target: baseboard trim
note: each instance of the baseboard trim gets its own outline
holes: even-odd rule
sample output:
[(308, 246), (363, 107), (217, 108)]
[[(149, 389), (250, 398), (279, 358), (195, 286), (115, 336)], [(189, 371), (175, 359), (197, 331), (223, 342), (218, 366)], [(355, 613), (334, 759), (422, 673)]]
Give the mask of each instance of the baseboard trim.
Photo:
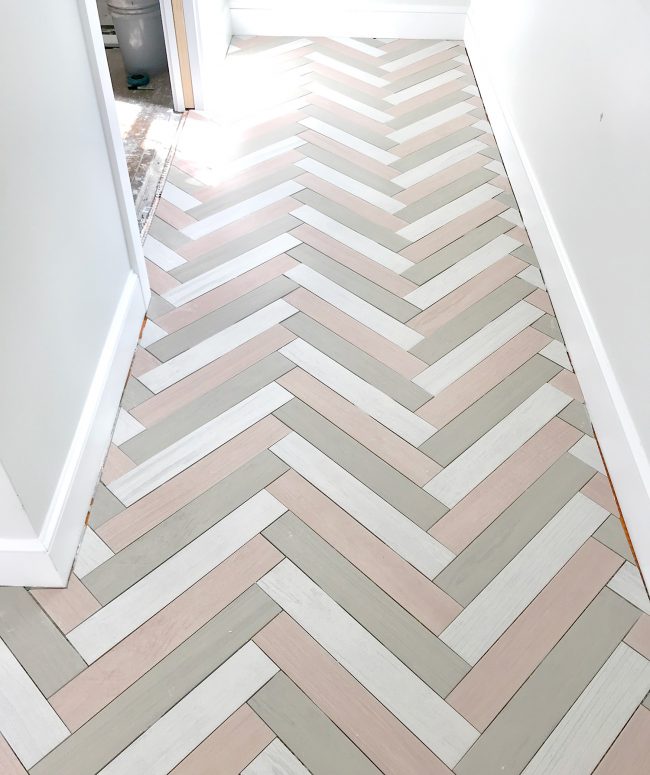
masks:
[(0, 540), (0, 585), (48, 587), (62, 587), (66, 585), (81, 537), (87, 512), (96, 487), (107, 451), (120, 400), (137, 343), (145, 310), (139, 278), (132, 272), (128, 277), (106, 338), (87, 397), (40, 534), (30, 538)]
[(388, 38), (431, 39), (462, 40), (467, 9), (458, 6), (433, 3), (421, 8), (405, 9), (403, 3), (382, 3), (378, 9), (360, 9), (326, 6), (321, 9), (297, 4), (288, 8), (285, 3), (275, 8), (271, 2), (264, 7), (238, 7), (237, 3), (231, 3), (231, 20), (233, 35)]
[(506, 169), (547, 284), (598, 437), (606, 464), (615, 486), (618, 499), (645, 581), (650, 581), (650, 484), (650, 462), (625, 401), (624, 395), (612, 366), (551, 211), (512, 118), (504, 107), (491, 77), (489, 66), (474, 27), (470, 11), (467, 17), (465, 32), (465, 45)]

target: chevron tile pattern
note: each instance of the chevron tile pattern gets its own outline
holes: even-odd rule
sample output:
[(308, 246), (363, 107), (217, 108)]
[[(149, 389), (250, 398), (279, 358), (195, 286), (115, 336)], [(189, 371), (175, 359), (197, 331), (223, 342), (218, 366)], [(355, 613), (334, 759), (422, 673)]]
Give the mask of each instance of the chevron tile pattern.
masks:
[(344, 775), (630, 775), (647, 771), (650, 742), (650, 605), (620, 523), (575, 376), (462, 46), (452, 41), (245, 38), (232, 42), (219, 111), (189, 116), (145, 246), (154, 296), (73, 575), (66, 590), (0, 589), (0, 771), (14, 775), (164, 775)]

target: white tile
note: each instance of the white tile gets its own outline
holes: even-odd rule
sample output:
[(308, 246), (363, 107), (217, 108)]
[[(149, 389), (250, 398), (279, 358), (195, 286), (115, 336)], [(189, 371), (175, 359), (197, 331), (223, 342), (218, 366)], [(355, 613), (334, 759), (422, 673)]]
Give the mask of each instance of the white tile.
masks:
[(143, 249), (145, 257), (165, 271), (169, 271), (187, 262), (177, 253), (148, 234), (145, 240)]
[(126, 505), (129, 506), (257, 422), (291, 399), (292, 395), (276, 383), (271, 383), (237, 404), (231, 408), (154, 455), (109, 484), (110, 491)]
[(93, 530), (86, 525), (74, 564), (74, 572), (77, 577), (82, 578), (106, 561), (115, 555), (113, 552)]
[(168, 335), (167, 332), (157, 325), (151, 320), (147, 318), (139, 343), (141, 347), (145, 348)]
[(574, 371), (570, 361), (565, 347), (563, 343), (554, 339), (539, 352), (541, 354), (569, 371)]
[(420, 417), (404, 407), (396, 401), (303, 340), (295, 339), (279, 351), (310, 374), (411, 444), (418, 446), (435, 433), (436, 428)]
[(524, 225), (520, 214), (518, 210), (512, 208), (507, 210), (500, 214), (500, 218), (501, 217), (510, 222), (514, 225), (519, 227), (524, 228)]
[(543, 311), (522, 300), (485, 326), (415, 377), (413, 381), (433, 395), (437, 394), (469, 371), (475, 366), (543, 315)]
[(211, 290), (263, 264), (290, 249), (300, 244), (299, 240), (289, 234), (285, 233), (265, 242), (227, 262), (223, 263), (204, 273), (180, 285), (174, 287), (161, 295), (176, 307), (181, 306)]
[(0, 732), (12, 748), (27, 770), (62, 742), (70, 733), (61, 720), (5, 644), (0, 639)]
[(197, 239), (213, 232), (235, 221), (250, 215), (269, 205), (288, 197), (305, 187), (293, 181), (286, 181), (274, 187), (241, 202), (217, 212), (182, 229), (181, 232), (192, 239)]
[(404, 208), (405, 204), (397, 200), (334, 169), (311, 158), (305, 158), (295, 164), (308, 172), (387, 212), (393, 214)]
[(296, 309), (280, 298), (272, 303), (174, 357), (142, 375), (137, 379), (154, 393), (158, 393), (208, 364), (296, 313)]
[(359, 322), (400, 347), (407, 350), (423, 340), (423, 336), (399, 321), (370, 304), (361, 298), (305, 265), (299, 265), (284, 273), (292, 280), (342, 311)]
[(132, 775), (139, 772), (148, 775), (165, 775), (178, 764), (208, 736), (278, 672), (278, 668), (254, 643), (249, 641), (151, 726), (101, 771), (101, 775)]
[(264, 489), (224, 518), (124, 592), (72, 630), (67, 637), (88, 663), (93, 662), (186, 590), (284, 513), (287, 509)]
[(323, 54), (318, 52), (314, 52), (306, 55), (306, 58), (316, 63), (335, 70), (367, 84), (380, 88), (388, 85), (388, 81), (382, 77), (376, 76), (364, 69), (352, 66), (341, 60)]
[(277, 737), (242, 771), (241, 775), (309, 775), (309, 772), (282, 742)]
[(299, 121), (302, 125), (360, 153), (384, 164), (390, 164), (399, 159), (399, 157), (336, 127), (316, 118), (309, 117)]
[(386, 52), (375, 46), (367, 44), (362, 41), (352, 38), (344, 38), (338, 37), (332, 39), (337, 42), (370, 56), (377, 58), (384, 56)]
[(397, 234), (413, 242), (444, 226), (456, 218), (472, 210), (502, 193), (502, 190), (488, 183), (480, 186), (404, 227), (397, 232)]
[(408, 188), (467, 158), (487, 148), (486, 144), (478, 140), (474, 139), (458, 146), (414, 168), (395, 177), (392, 182), (404, 188)]
[(244, 156), (232, 161), (228, 165), (227, 174), (233, 176), (262, 162), (281, 155), (289, 151), (304, 145), (306, 141), (298, 136), (294, 136), (284, 139)]
[(519, 615), (592, 534), (608, 518), (608, 512), (578, 492), (478, 595), (440, 635), (440, 639), (472, 665), (476, 664)]
[(430, 481), (424, 489), (450, 508), (459, 502), (559, 412), (570, 403), (571, 398), (549, 384), (545, 384), (485, 434)]
[(484, 120), (480, 120), (471, 125), (471, 126), (484, 132), (489, 134), (493, 134), (491, 126), (488, 121)]
[(627, 600), (645, 613), (650, 615), (650, 601), (638, 568), (633, 563), (626, 561), (610, 581), (608, 587)]
[(112, 443), (119, 446), (135, 436), (145, 429), (146, 427), (121, 407), (118, 412), (118, 414), (112, 438)]
[(569, 773), (573, 775), (590, 775), (629, 720), (650, 688), (650, 662), (625, 644), (621, 643), (542, 745), (521, 775), (549, 775), (553, 773)]
[(451, 106), (395, 131), (389, 134), (388, 138), (400, 143), (414, 138), (453, 119), (471, 112), (475, 107), (467, 102), (462, 102)]
[(499, 175), (506, 176), (507, 174), (505, 168), (501, 162), (493, 160), (485, 165), (485, 168), (491, 171), (495, 172)]
[(390, 504), (296, 433), (292, 433), (270, 448), (274, 453), (325, 494), (398, 554), (430, 579), (439, 573), (455, 557), (452, 553)]
[(535, 266), (529, 265), (517, 275), (519, 277), (540, 289), (545, 290), (546, 287), (539, 269)]
[(421, 309), (425, 309), (443, 298), (519, 247), (522, 243), (506, 235), (500, 235), (466, 257), (434, 277), (404, 297), (405, 299)]
[(370, 118), (381, 123), (388, 123), (394, 118), (391, 114), (373, 107), (351, 97), (336, 90), (330, 88), (316, 81), (310, 85), (313, 93), (318, 95), (360, 114)]
[(603, 462), (595, 439), (588, 435), (585, 435), (568, 451), (572, 454), (586, 464), (597, 470), (604, 475), (606, 475), (606, 470)]
[(202, 203), (200, 200), (176, 186), (171, 182), (167, 181), (164, 186), (162, 192), (162, 198), (169, 202), (181, 210), (186, 211), (194, 207), (200, 206)]
[(458, 70), (450, 70), (436, 76), (420, 82), (386, 97), (386, 101), (394, 105), (398, 105), (422, 94), (463, 77), (464, 74)]
[(305, 205), (291, 212), (292, 215), (379, 264), (396, 272), (400, 273), (411, 267), (413, 263), (399, 254), (392, 251), (309, 206)]
[(454, 767), (478, 737), (479, 733), (459, 714), (324, 592), (286, 558), (257, 583), (266, 592), (351, 674), (449, 767)]
[(382, 69), (388, 72), (394, 72), (409, 66), (436, 54), (459, 45), (459, 42), (449, 41), (441, 41), (400, 58), (396, 59), (381, 66)]

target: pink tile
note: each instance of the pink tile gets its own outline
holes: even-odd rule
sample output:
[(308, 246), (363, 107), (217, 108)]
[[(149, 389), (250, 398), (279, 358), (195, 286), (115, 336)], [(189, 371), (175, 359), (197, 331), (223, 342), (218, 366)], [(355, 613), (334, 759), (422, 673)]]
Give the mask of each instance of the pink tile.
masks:
[(650, 760), (650, 710), (641, 705), (619, 735), (594, 772), (594, 775), (642, 775), (647, 772)]
[(150, 427), (189, 403), (242, 371), (295, 339), (295, 335), (283, 327), (278, 325), (262, 333), (161, 392), (153, 396), (131, 410), (131, 414), (145, 426)]
[[(31, 594), (57, 626), (66, 634), (100, 608), (100, 604), (74, 573), (70, 575), (67, 587), (62, 589), (32, 589)], [(0, 772), (4, 772), (1, 767)]]
[(543, 590), (448, 696), (445, 700), (481, 732), (485, 729), (610, 579), (623, 562), (622, 558), (594, 539), (589, 539)]
[(528, 441), (524, 444), (507, 460), (445, 515), (429, 530), (430, 534), (456, 554), (460, 553), (530, 486), (565, 452), (582, 436), (579, 431), (558, 418), (554, 418)]
[(267, 487), (268, 491), (386, 592), (430, 630), (438, 635), (460, 612), (461, 606), (340, 508), (295, 472), (291, 470)]
[(285, 297), (288, 302), (354, 345), (399, 373), (410, 378), (424, 369), (424, 364), (417, 358), (377, 333), (305, 289), (300, 288)]

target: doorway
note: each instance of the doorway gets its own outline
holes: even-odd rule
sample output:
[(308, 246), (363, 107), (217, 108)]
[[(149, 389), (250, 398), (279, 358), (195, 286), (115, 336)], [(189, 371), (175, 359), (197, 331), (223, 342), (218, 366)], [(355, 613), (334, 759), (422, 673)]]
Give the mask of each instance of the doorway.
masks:
[[(119, 128), (124, 148), (129, 178), (140, 234), (146, 229), (159, 191), (183, 116), (185, 106), (182, 94), (174, 95), (169, 63), (164, 63), (164, 52), (168, 59), (176, 54), (176, 50), (160, 52), (159, 58), (163, 63), (148, 69), (141, 79), (133, 78), (132, 56), (118, 15), (117, 29), (109, 0), (96, 0), (104, 47), (115, 103)], [(142, 30), (144, 35), (155, 39), (143, 41), (150, 50), (164, 41), (164, 27), (160, 10), (153, 7)]]

